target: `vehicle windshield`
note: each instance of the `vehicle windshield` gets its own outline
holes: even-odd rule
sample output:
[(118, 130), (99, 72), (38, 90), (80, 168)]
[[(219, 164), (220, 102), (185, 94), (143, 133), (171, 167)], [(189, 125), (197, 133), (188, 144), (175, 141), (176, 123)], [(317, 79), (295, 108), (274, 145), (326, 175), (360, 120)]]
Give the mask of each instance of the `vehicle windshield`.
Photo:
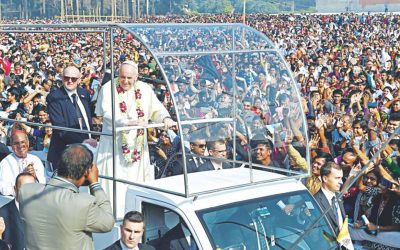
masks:
[[(304, 234), (304, 230), (320, 216), (321, 212), (315, 201), (307, 191), (302, 191), (269, 197), (265, 197), (203, 210), (197, 213), (206, 230), (214, 249), (287, 249), (300, 237)], [(296, 249), (332, 249), (338, 246), (332, 235), (332, 231), (325, 220), (320, 220), (316, 226), (298, 243)]]

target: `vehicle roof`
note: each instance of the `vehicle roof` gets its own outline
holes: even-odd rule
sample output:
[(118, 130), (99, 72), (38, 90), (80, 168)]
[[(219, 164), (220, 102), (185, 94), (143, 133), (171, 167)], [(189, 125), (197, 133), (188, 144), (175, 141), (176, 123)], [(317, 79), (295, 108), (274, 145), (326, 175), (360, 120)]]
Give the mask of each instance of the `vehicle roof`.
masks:
[[(184, 175), (179, 175), (160, 179), (147, 183), (148, 187), (130, 186), (128, 193), (128, 200), (130, 195), (135, 195), (150, 198), (174, 205), (187, 203), (196, 210), (211, 207), (218, 206), (247, 199), (253, 199), (265, 196), (297, 191), (306, 189), (300, 182), (294, 178), (290, 179), (286, 176), (280, 174), (257, 170), (253, 170), (254, 176), (254, 182), (249, 185), (249, 169), (243, 168), (234, 168), (221, 170), (192, 173), (188, 175), (190, 186), (191, 194), (196, 194), (192, 197), (185, 197), (161, 191), (157, 191), (157, 189), (167, 189), (172, 190), (178, 193), (184, 192)], [(274, 181), (268, 181), (273, 179)]]

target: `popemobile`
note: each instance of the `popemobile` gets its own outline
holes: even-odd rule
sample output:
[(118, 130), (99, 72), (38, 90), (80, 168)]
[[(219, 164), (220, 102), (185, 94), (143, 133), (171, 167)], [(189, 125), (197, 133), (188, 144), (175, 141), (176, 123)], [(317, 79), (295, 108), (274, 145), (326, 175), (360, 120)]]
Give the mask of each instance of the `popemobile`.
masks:
[[(289, 68), (273, 42), (260, 32), (242, 24), (79, 24), (61, 25), (8, 25), (2, 32), (23, 33), (59, 33), (67, 39), (77, 38), (70, 44), (90, 53), (93, 48), (87, 46), (84, 40), (78, 41), (80, 36), (97, 40), (99, 55), (105, 63), (92, 74), (103, 74), (107, 71), (111, 83), (110, 92), (102, 93), (101, 85), (97, 79), (91, 81), (92, 103), (98, 111), (98, 106), (110, 105), (109, 110), (113, 110), (110, 120), (97, 119), (95, 125), (104, 129), (90, 132), (92, 138), (107, 137), (112, 138), (109, 151), (113, 155), (111, 169), (104, 170), (103, 162), (96, 162), (102, 177), (101, 183), (110, 198), (117, 223), (113, 231), (107, 234), (94, 234), (95, 249), (103, 249), (119, 238), (119, 225), (124, 214), (132, 210), (140, 211), (144, 215), (146, 227), (141, 241), (161, 249), (336, 249), (338, 244), (331, 226), (313, 197), (303, 184), (310, 173), (310, 158), (306, 120), (304, 115), (303, 102)], [(141, 104), (156, 96), (168, 111), (176, 126), (165, 131), (162, 123), (148, 123), (122, 124), (118, 122), (118, 113), (129, 112), (129, 103), (122, 105), (118, 99), (121, 95), (117, 70), (127, 59), (151, 62), (154, 75), (146, 71), (138, 64), (140, 86), (151, 86), (155, 94), (147, 95), (144, 89), (135, 90), (136, 117), (149, 115), (146, 107)], [(122, 175), (120, 162), (127, 161), (135, 168), (135, 161), (140, 161), (140, 171), (144, 171), (140, 178), (134, 179)], [(85, 133), (89, 131), (49, 125), (43, 125), (54, 129)], [(108, 103), (101, 102), (96, 98), (108, 95), (112, 101)], [(134, 131), (134, 141), (129, 140), (130, 131)], [(36, 123), (20, 121), (32, 125)], [(51, 165), (46, 169), (51, 173)], [(110, 131), (104, 131), (106, 125)]]

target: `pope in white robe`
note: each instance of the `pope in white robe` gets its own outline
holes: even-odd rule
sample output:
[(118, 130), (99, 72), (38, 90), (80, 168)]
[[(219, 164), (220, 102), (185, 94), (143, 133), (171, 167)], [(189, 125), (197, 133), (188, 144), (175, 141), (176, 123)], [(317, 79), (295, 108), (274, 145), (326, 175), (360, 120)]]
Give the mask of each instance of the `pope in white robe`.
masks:
[[(137, 80), (138, 74), (138, 68), (136, 63), (129, 61), (125, 61), (121, 66), (119, 70), (119, 77), (114, 82), (116, 86), (114, 91), (115, 115), (115, 124), (116, 128), (131, 126), (145, 125), (149, 121), (156, 123), (163, 123), (167, 128), (176, 124), (170, 117), (168, 112), (163, 105), (157, 98), (151, 87), (146, 83)], [(116, 144), (115, 161), (115, 178), (126, 180), (132, 182), (145, 182), (154, 179), (154, 168), (150, 163), (148, 147), (144, 131), (134, 128), (132, 130), (118, 131), (114, 142), (111, 136), (102, 135), (99, 141), (96, 158), (96, 162), (99, 169), (99, 174), (107, 176), (113, 177), (113, 145)], [(100, 90), (95, 110), (96, 116), (103, 118), (103, 132), (112, 134), (112, 99), (111, 82), (107, 82)], [(124, 209), (126, 189), (126, 185), (117, 182), (117, 218), (124, 215)], [(112, 204), (112, 181), (102, 180), (102, 186), (109, 195)]]

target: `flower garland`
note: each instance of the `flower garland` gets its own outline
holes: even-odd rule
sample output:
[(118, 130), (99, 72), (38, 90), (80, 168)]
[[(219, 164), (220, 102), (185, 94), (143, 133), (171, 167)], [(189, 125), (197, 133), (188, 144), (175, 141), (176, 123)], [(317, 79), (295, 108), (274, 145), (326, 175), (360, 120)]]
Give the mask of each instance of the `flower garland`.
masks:
[[(129, 131), (121, 131), (122, 152), (127, 163), (133, 163), (141, 160), (141, 153), (144, 148), (144, 129), (137, 129), (136, 139), (132, 141), (134, 143), (129, 143), (128, 139), (128, 135)], [(139, 124), (145, 122), (143, 110), (141, 106), (141, 99), (142, 95), (139, 89), (134, 89), (135, 94), (135, 98), (136, 110)], [(127, 107), (126, 103), (123, 99), (123, 95), (125, 91), (119, 86), (117, 86), (117, 90), (119, 102), (119, 106), (122, 116), (128, 118)]]

